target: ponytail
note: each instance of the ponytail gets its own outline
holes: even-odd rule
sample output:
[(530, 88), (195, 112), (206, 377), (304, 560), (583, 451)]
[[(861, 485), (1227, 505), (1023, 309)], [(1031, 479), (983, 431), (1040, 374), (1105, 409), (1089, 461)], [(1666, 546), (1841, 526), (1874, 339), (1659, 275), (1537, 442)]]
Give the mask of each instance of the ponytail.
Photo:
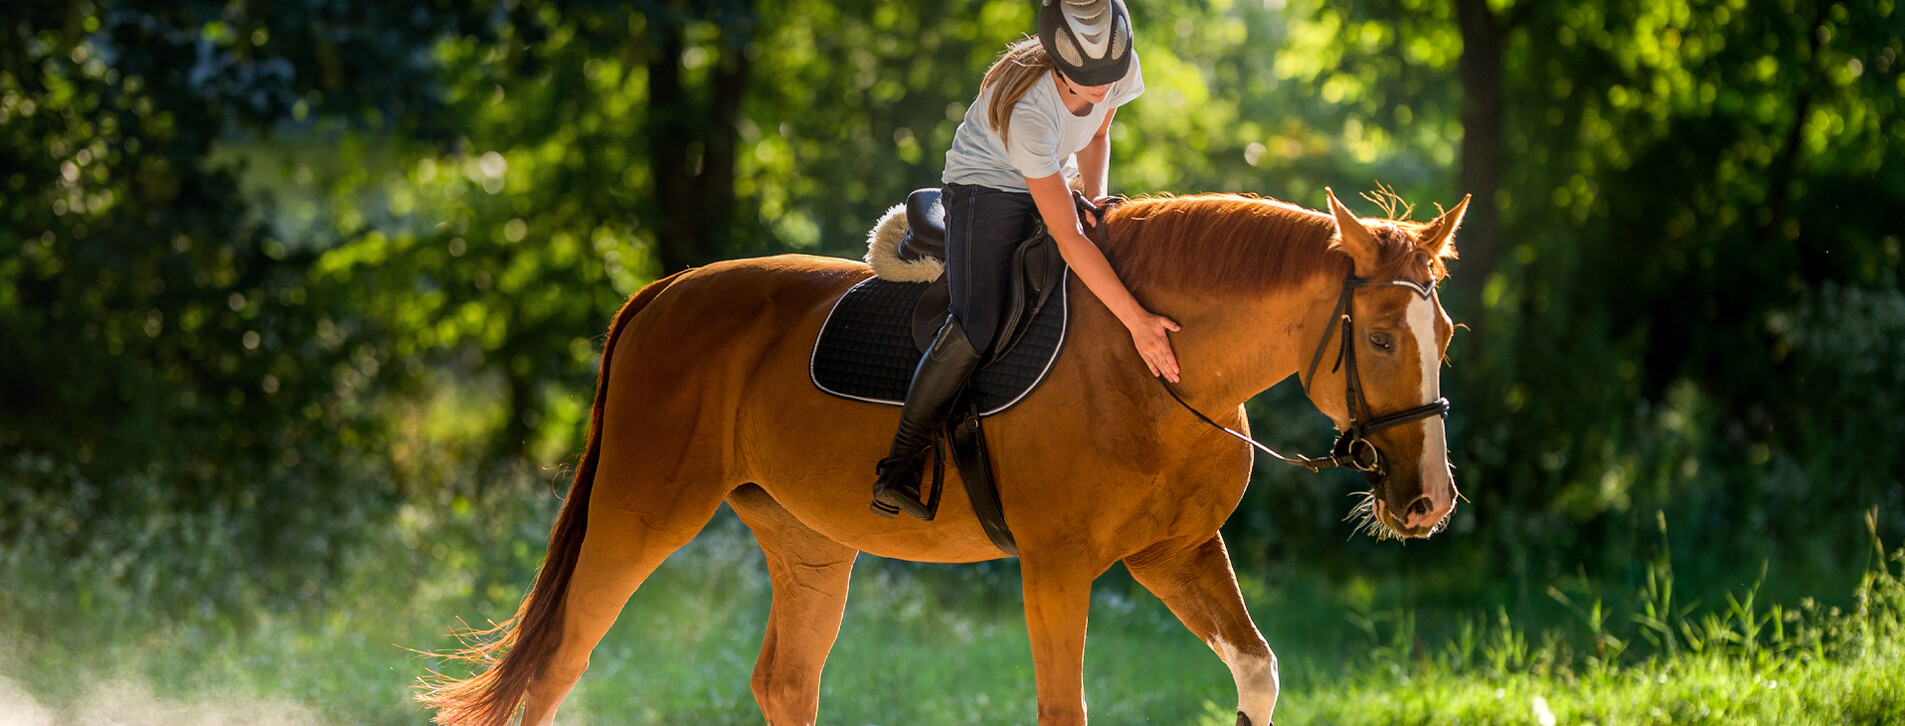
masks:
[(1037, 37), (1027, 37), (1012, 44), (987, 72), (982, 83), (982, 90), (994, 87), (994, 93), (987, 111), (987, 118), (991, 127), (1000, 133), (1002, 141), (1009, 147), (1009, 122), (1014, 107), (1043, 77), (1054, 69), (1053, 62)]

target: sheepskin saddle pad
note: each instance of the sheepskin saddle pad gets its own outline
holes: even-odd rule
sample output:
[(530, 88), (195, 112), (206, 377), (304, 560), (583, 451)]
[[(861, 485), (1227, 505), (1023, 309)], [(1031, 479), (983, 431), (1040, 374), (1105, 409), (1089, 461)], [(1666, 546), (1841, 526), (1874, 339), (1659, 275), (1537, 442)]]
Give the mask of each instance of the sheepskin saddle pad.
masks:
[[(943, 268), (943, 213), (937, 188), (914, 191), (905, 205), (892, 206), (869, 234), (868, 260), (876, 275), (852, 287), (837, 301), (817, 339), (810, 366), (811, 379), (820, 390), (839, 397), (888, 405), (902, 405), (915, 368), (947, 317), (948, 293)], [(1015, 250), (1014, 263), (1016, 272), (994, 348), (970, 381), (967, 394), (982, 416), (997, 414), (1018, 402), (1046, 377), (1063, 343), (1068, 318), (1067, 269), (1051, 238), (1042, 228)]]

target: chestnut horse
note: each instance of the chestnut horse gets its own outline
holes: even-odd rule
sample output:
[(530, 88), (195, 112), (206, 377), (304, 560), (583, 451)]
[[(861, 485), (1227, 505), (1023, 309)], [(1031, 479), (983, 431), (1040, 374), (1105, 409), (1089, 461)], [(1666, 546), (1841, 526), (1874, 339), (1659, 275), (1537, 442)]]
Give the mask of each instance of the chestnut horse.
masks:
[[(776, 726), (814, 723), (822, 666), (838, 633), (856, 554), (952, 564), (1001, 558), (962, 496), (947, 496), (935, 522), (882, 518), (867, 512), (873, 467), (889, 443), (898, 410), (825, 395), (810, 383), (806, 366), (820, 327), (837, 298), (871, 273), (862, 262), (787, 254), (717, 263), (671, 275), (637, 292), (615, 318), (603, 351), (589, 440), (535, 584), (514, 617), (454, 654), (487, 667), (471, 678), (430, 682), (420, 696), (441, 723), (506, 724), (520, 707), (524, 724), (549, 724), (633, 590), (727, 502), (758, 538), (772, 579), (772, 606), (751, 688), (767, 721)], [(1035, 667), (1039, 725), (1085, 724), (1082, 666), (1091, 583), (1119, 560), (1229, 666), (1237, 683), (1240, 724), (1268, 725), (1280, 689), (1275, 657), (1247, 613), (1219, 529), (1245, 493), (1253, 451), (1181, 409), (1138, 358), (1124, 327), (1074, 280), (1069, 344), (1042, 386), (987, 424), (1001, 498), (1019, 549), (1025, 615)], [(1245, 429), (1243, 402), (1308, 365), (1314, 352), (1347, 329), (1334, 311), (1349, 276), (1377, 281), (1350, 298), (1364, 409), (1381, 415), (1439, 399), (1439, 371), (1452, 326), (1434, 294), (1467, 200), (1430, 223), (1357, 219), (1331, 194), (1328, 214), (1265, 199), (1223, 194), (1139, 199), (1110, 213), (1105, 251), (1129, 289), (1150, 309), (1182, 323), (1172, 342), (1183, 369), (1178, 391), (1188, 403), (1231, 428)], [(1371, 489), (1366, 513), (1395, 536), (1424, 537), (1440, 527), (1456, 500), (1441, 417), (1428, 416), (1369, 435), (1386, 464)], [(1343, 429), (1350, 421), (1344, 373), (1325, 363), (1306, 381), (1312, 402)]]

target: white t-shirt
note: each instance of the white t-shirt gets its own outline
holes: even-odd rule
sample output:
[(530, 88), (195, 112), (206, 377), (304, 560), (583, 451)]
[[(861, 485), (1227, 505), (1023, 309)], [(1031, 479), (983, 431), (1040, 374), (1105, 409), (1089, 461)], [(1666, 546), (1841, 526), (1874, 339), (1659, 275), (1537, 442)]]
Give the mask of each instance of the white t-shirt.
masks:
[(1089, 143), (1111, 109), (1121, 106), (1142, 94), (1144, 87), (1138, 58), (1134, 49), (1127, 75), (1112, 84), (1104, 101), (1094, 105), (1084, 116), (1075, 115), (1064, 104), (1061, 89), (1049, 72), (1014, 105), (1009, 126), (1009, 148), (986, 117), (996, 86), (984, 88), (966, 113), (948, 152), (941, 182), (980, 185), (1003, 190), (1027, 191), (1026, 178), (1042, 178), (1061, 171), (1069, 178), (1077, 175), (1075, 154)]

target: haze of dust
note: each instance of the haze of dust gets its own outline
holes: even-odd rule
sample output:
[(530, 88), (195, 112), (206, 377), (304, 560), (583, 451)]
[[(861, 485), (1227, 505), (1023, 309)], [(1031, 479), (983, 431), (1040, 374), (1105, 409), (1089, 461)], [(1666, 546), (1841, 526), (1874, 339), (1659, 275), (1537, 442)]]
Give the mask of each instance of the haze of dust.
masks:
[(147, 685), (128, 681), (101, 683), (90, 688), (85, 696), (69, 707), (56, 709), (42, 704), (16, 682), (0, 676), (0, 726), (249, 726), (266, 723), (294, 726), (322, 726), (322, 720), (309, 709), (288, 700), (238, 696), (223, 697), (200, 694), (197, 700), (186, 702), (159, 696)]

